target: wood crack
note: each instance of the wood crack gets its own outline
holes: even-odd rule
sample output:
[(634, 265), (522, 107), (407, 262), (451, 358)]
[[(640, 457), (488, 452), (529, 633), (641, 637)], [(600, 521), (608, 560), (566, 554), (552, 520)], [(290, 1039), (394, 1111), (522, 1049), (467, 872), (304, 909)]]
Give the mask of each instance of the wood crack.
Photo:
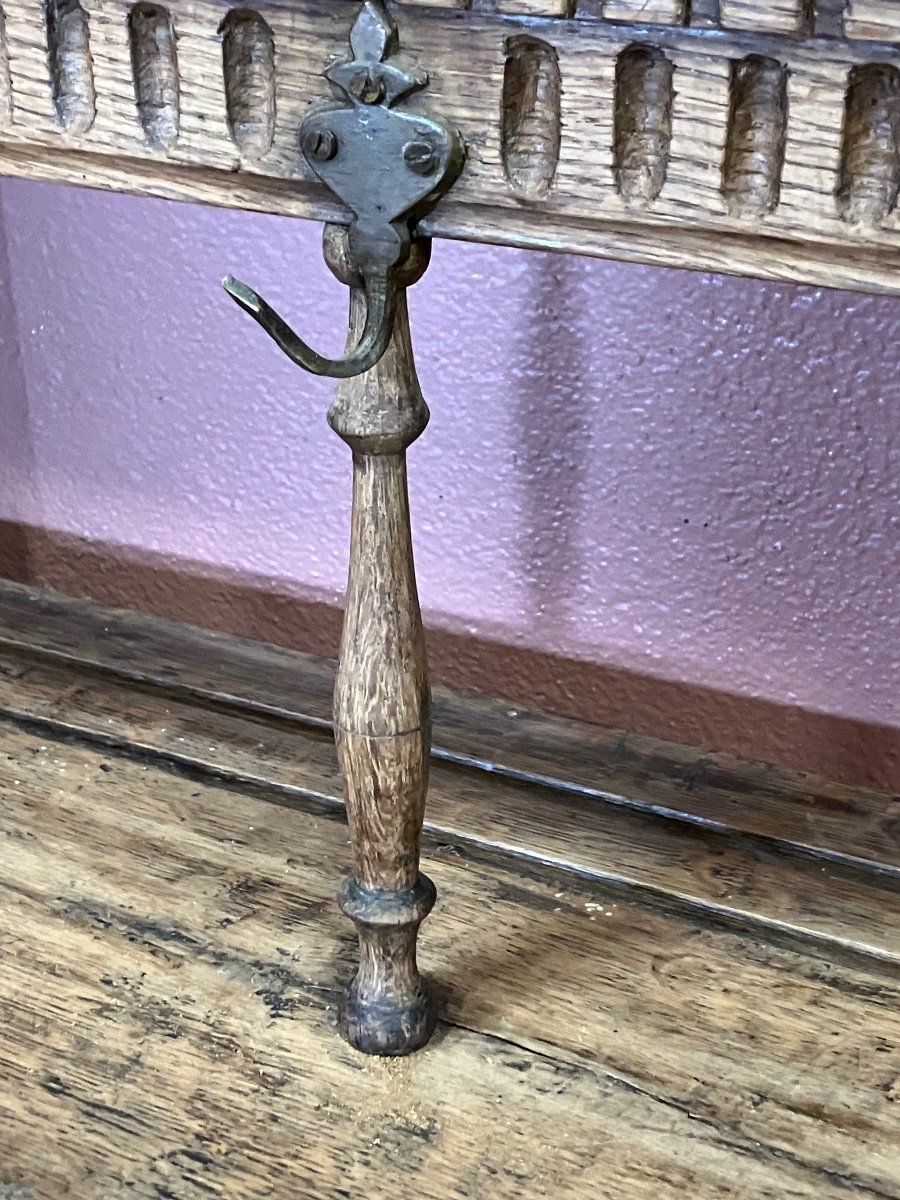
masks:
[(518, 1040), (497, 1032), (468, 1024), (458, 1018), (442, 1016), (440, 1021), (449, 1026), (543, 1059), (557, 1066), (572, 1068), (583, 1071), (674, 1111), (709, 1129), (723, 1146), (749, 1156), (761, 1153), (774, 1162), (784, 1161), (816, 1178), (825, 1179), (843, 1189), (878, 1200), (898, 1200), (899, 1191), (886, 1192), (858, 1174), (847, 1174), (810, 1161), (784, 1147), (748, 1138), (735, 1128), (706, 1117), (681, 1100), (648, 1087), (632, 1077), (617, 1071), (603, 1062), (565, 1053), (558, 1047)]

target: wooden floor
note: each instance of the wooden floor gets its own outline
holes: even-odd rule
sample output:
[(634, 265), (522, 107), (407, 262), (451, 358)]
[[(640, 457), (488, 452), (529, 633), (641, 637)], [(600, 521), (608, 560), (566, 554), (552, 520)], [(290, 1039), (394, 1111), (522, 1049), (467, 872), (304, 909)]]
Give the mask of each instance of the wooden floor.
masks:
[(331, 665), (315, 659), (4, 585), (0, 597), (0, 1200), (332, 1200), (552, 1197), (556, 1200), (772, 1200), (900, 1197), (900, 801), (871, 793), (520, 711), (489, 700), (438, 694), (435, 766), (424, 855), (441, 897), (422, 934), (422, 964), (441, 987), (443, 1019), (434, 1045), (406, 1061), (367, 1060), (341, 1043), (333, 1029), (336, 990), (353, 962), (352, 932), (332, 897), (350, 858), (327, 715)]

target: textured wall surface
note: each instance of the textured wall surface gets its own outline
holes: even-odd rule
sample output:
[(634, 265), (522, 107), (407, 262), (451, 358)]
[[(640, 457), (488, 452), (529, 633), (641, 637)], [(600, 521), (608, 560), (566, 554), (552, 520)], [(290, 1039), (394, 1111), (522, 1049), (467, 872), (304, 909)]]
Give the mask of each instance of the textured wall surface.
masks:
[[(410, 293), (414, 336), (433, 423), (409, 456), (421, 596), (440, 676), (593, 719), (886, 785), (898, 775), (900, 377), (899, 301), (573, 258), (442, 243), (425, 280)], [(28, 558), (31, 575), (78, 590), (332, 653), (347, 546), (349, 470), (346, 453), (323, 421), (331, 386), (294, 369), (217, 287), (227, 270), (252, 283), (317, 346), (336, 351), (342, 343), (345, 295), (321, 263), (318, 228), (302, 223), (6, 181), (0, 190), (29, 408), (23, 452), (31, 487), (7, 490), (0, 516), (36, 527)], [(16, 389), (4, 387), (4, 405), (18, 405)]]
[(34, 461), (30, 437), (27, 394), (20, 350), (20, 339), (13, 298), (12, 277), (7, 254), (4, 226), (0, 219), (0, 404), (2, 408), (3, 432), (0, 438), (0, 515), (8, 521), (19, 521), (27, 518), (33, 509), (28, 500), (35, 477)]

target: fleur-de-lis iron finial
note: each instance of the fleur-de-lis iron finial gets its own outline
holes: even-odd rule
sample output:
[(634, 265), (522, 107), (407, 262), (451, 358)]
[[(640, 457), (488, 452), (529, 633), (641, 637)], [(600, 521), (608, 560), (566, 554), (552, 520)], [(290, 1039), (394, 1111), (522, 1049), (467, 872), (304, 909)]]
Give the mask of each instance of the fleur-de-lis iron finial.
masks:
[(300, 129), (300, 148), (311, 170), (350, 208), (349, 253), (366, 295), (366, 320), (357, 345), (342, 359), (328, 359), (313, 351), (255, 291), (229, 275), (223, 285), (235, 301), (254, 317), (292, 361), (315, 374), (346, 378), (365, 372), (382, 357), (391, 339), (401, 270), (408, 257), (413, 225), (436, 204), (462, 171), (466, 152), (460, 133), (439, 118), (397, 110), (396, 105), (413, 92), (427, 87), (428, 76), (401, 53), (398, 30), (380, 0), (366, 0), (349, 35), (353, 58), (326, 69), (325, 75), (344, 97), (311, 108)]

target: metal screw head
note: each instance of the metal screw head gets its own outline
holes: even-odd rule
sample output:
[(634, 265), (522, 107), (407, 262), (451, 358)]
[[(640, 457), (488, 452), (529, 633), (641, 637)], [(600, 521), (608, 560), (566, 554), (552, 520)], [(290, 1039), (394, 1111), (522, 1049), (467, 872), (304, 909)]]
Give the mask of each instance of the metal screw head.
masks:
[(410, 141), (404, 148), (403, 153), (404, 160), (409, 169), (419, 175), (426, 176), (434, 173), (438, 165), (438, 156), (434, 148), (429, 142), (422, 140)]
[(313, 129), (306, 132), (303, 137), (302, 148), (307, 157), (319, 162), (327, 162), (335, 156), (338, 146), (336, 135), (329, 129)]
[(354, 75), (349, 84), (349, 92), (362, 103), (372, 105), (380, 102), (385, 94), (384, 82), (378, 74), (371, 70), (363, 70)]

